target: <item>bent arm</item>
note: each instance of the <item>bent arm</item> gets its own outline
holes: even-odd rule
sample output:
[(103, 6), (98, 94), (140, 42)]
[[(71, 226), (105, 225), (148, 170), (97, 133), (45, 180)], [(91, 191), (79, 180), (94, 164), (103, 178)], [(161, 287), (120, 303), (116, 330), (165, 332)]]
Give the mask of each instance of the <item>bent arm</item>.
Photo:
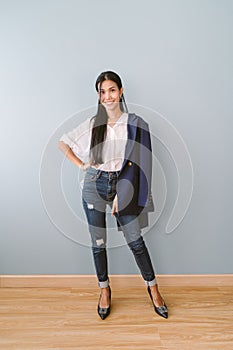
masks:
[(58, 144), (58, 148), (63, 152), (67, 159), (69, 159), (74, 165), (78, 166), (78, 167), (83, 169), (84, 164), (83, 163), (80, 159), (76, 156), (68, 145), (62, 141), (59, 141)]

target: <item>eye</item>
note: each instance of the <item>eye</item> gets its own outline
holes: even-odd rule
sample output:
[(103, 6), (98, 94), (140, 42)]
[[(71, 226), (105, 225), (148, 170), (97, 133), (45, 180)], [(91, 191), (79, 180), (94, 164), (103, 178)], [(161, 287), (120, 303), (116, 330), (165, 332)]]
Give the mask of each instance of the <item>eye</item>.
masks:
[(112, 88), (111, 91), (114, 92), (115, 90), (116, 89)]

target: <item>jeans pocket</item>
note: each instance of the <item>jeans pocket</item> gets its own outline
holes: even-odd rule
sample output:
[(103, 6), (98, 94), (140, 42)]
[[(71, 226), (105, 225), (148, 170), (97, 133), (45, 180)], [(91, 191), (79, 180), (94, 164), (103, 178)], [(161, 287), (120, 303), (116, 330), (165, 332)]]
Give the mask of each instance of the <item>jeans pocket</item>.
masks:
[(96, 185), (97, 175), (92, 173), (86, 173), (85, 177), (83, 181), (82, 192), (82, 196), (84, 200), (88, 203), (95, 203), (98, 197), (98, 195)]
[(95, 182), (97, 179), (97, 174), (91, 174), (87, 172), (85, 175), (84, 179), (84, 183)]

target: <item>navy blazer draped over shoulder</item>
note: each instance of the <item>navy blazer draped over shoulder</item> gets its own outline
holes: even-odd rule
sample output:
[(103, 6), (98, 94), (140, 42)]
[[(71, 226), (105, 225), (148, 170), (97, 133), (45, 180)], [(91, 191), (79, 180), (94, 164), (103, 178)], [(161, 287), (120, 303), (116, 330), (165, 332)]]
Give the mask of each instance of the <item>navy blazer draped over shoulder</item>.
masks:
[[(121, 170), (118, 177), (117, 187), (118, 203), (118, 215), (138, 215), (141, 228), (148, 226), (148, 212), (154, 211), (154, 206), (151, 191), (152, 163), (152, 154), (151, 139), (148, 124), (139, 116), (133, 113), (129, 113), (127, 126), (128, 138), (126, 145), (124, 160)], [(119, 224), (117, 230), (121, 230)]]

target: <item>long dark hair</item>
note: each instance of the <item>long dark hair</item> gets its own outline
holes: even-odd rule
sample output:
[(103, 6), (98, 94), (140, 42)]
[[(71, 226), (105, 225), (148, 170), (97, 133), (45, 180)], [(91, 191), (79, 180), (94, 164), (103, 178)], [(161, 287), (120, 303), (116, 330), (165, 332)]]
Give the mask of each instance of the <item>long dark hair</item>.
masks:
[[(108, 116), (105, 107), (101, 103), (99, 98), (98, 105), (97, 114), (93, 117), (94, 119), (90, 148), (90, 160), (92, 164), (102, 164), (103, 162), (102, 155), (103, 143), (106, 137), (107, 123)], [(98, 93), (98, 86), (100, 83), (99, 90), (101, 96), (101, 85), (104, 80), (110, 80), (115, 82), (120, 90), (122, 86), (121, 77), (120, 79), (119, 75), (112, 71), (105, 71), (100, 74), (97, 78), (95, 85), (96, 90)], [(123, 94), (122, 94), (119, 102), (121, 111), (128, 113), (128, 109)]]

